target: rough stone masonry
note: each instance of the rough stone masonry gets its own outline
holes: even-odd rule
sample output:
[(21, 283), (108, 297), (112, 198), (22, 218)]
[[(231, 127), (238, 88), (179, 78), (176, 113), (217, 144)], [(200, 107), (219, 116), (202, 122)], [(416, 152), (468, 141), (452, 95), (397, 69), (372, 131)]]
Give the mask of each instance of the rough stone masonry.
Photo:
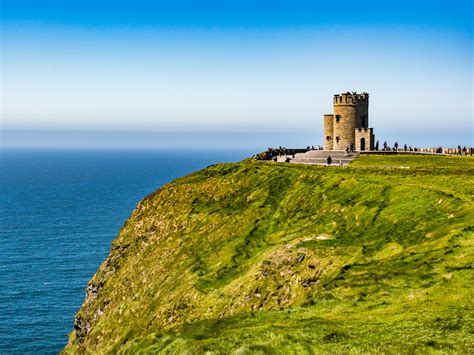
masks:
[(369, 94), (365, 92), (361, 94), (354, 92), (347, 92), (340, 94), (336, 94), (333, 99), (334, 109), (334, 114), (324, 114), (324, 150), (344, 150), (352, 146), (356, 151), (374, 150), (374, 139), (373, 128), (368, 128), (368, 114)]

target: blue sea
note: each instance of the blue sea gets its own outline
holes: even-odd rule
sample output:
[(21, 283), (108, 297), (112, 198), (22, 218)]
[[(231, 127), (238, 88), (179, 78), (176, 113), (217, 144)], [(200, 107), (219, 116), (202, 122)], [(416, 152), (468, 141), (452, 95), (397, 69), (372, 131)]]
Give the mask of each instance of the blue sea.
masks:
[(152, 150), (148, 151), (90, 150), (4, 150), (0, 154), (0, 354), (57, 353), (67, 344), (68, 334), (73, 328), (74, 315), (84, 300), (86, 285), (108, 253), (111, 243), (139, 201), (169, 181), (214, 163), (238, 161), (252, 155), (253, 151), (237, 150)]

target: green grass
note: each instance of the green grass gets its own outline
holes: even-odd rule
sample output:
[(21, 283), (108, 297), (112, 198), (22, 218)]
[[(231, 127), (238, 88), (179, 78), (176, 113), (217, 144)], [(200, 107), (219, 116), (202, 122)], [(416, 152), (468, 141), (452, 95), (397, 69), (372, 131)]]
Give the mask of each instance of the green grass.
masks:
[(462, 170), (467, 170), (472, 169), (473, 157), (469, 156), (442, 156), (434, 155), (412, 154), (401, 154), (397, 155), (361, 155), (350, 165), (354, 167), (358, 166), (363, 167), (373, 166), (376, 167), (404, 167), (430, 169), (452, 169), (457, 171)]
[(473, 193), (474, 160), (470, 157), (404, 156), (360, 156), (346, 169), (246, 161), (240, 163), (216, 165), (171, 182), (141, 202), (113, 243), (110, 254), (89, 284), (99, 292), (88, 296), (77, 317), (82, 325), (80, 336), (72, 331), (66, 352), (105, 353), (251, 353), (386, 352), (393, 353), (474, 352), (473, 303), (474, 222)]

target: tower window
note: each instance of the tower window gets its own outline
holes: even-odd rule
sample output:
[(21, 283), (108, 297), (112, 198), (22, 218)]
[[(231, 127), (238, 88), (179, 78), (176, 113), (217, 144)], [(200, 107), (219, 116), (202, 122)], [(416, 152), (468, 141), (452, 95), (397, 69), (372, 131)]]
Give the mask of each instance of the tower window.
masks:
[(340, 115), (336, 115), (336, 122), (340, 122), (340, 117), (341, 119)]
[(340, 138), (338, 137), (336, 137), (336, 142), (339, 143)]
[(329, 141), (331, 138), (331, 136), (327, 136), (326, 139)]

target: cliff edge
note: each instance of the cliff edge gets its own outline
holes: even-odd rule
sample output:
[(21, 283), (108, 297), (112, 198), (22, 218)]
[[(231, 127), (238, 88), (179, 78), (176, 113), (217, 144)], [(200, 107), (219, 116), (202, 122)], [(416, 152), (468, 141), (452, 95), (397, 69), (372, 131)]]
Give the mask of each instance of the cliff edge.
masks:
[(252, 352), (387, 352), (474, 351), (473, 305), (474, 219), (474, 160), (468, 157), (393, 156), (360, 156), (346, 169), (246, 161), (212, 166), (174, 181), (141, 201), (113, 243), (108, 256), (87, 286), (85, 302), (77, 314), (65, 353), (133, 353), (140, 351), (153, 353)]

